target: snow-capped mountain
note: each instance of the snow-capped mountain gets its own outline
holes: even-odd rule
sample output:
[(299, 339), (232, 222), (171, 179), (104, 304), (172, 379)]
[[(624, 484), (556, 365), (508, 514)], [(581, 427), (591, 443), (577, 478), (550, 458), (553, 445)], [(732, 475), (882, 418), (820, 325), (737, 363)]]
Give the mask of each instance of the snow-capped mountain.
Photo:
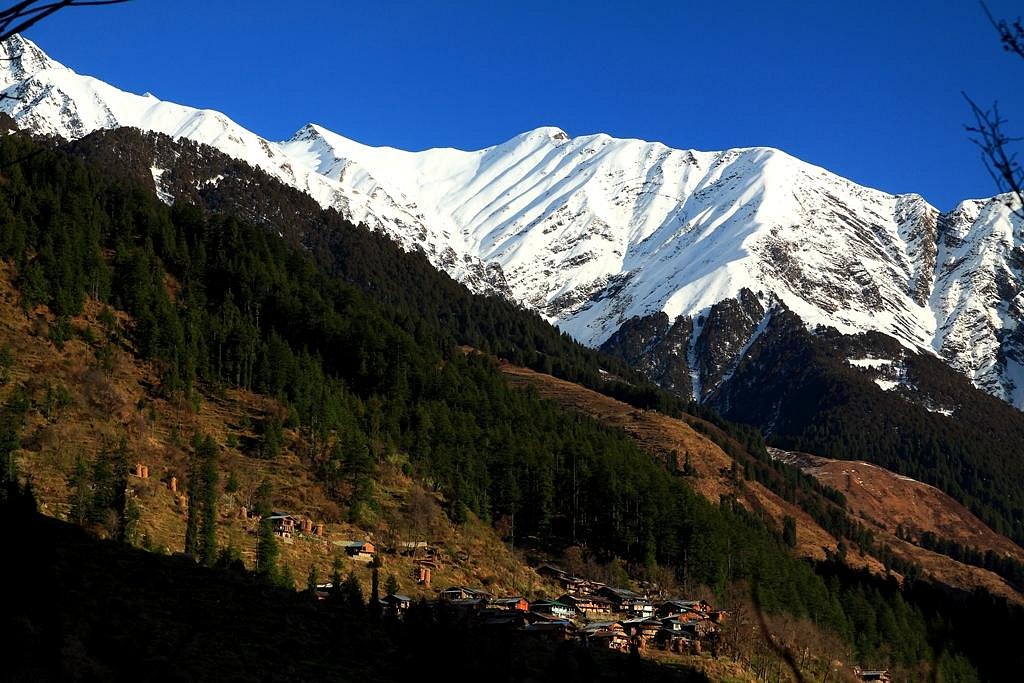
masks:
[[(130, 126), (205, 143), (263, 170), (355, 221), (386, 232), (407, 249), (422, 249), (434, 264), (477, 291), (502, 293), (542, 313), (585, 344), (602, 345), (633, 317), (664, 313), (669, 321), (690, 320), (685, 344), (670, 351), (690, 358), (689, 369), (700, 365), (702, 323), (720, 302), (732, 301), (753, 316), (730, 350), (740, 354), (765, 327), (763, 318), (781, 306), (798, 315), (807, 326), (826, 325), (847, 333), (877, 331), (898, 339), (905, 347), (937, 354), (981, 388), (1020, 407), (1024, 405), (1024, 322), (1022, 223), (1003, 197), (967, 201), (943, 214), (917, 195), (895, 196), (857, 184), (770, 147), (703, 152), (598, 134), (572, 138), (558, 128), (539, 128), (483, 150), (434, 149), (418, 152), (368, 147), (310, 123), (285, 142), (267, 141), (219, 114), (131, 94), (57, 64), (27, 40), (15, 36), (0, 47), (0, 84), (6, 97), (0, 105), (23, 128), (74, 139), (98, 129)], [(153, 168), (154, 182), (160, 193), (160, 169)], [(725, 357), (714, 362), (721, 370), (730, 364)]]

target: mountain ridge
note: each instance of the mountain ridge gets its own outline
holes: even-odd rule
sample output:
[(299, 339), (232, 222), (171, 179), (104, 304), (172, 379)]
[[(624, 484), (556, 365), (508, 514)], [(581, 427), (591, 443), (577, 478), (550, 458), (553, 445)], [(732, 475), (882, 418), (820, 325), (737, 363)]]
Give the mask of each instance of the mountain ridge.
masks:
[[(631, 319), (664, 312), (672, 322), (683, 316), (698, 321), (720, 302), (737, 298), (744, 289), (781, 301), (810, 328), (822, 325), (847, 333), (880, 331), (910, 348), (938, 355), (982, 389), (1018, 407), (1024, 404), (1024, 288), (1021, 222), (1002, 197), (965, 201), (944, 214), (915, 194), (892, 195), (859, 185), (773, 148), (754, 147), (712, 152), (672, 149), (660, 143), (614, 138), (601, 133), (571, 138), (558, 127), (541, 127), (482, 150), (431, 149), (417, 152), (363, 145), (310, 123), (285, 142), (271, 142), (235, 124), (227, 116), (128, 93), (57, 64), (31, 42), (16, 36), (1, 47), (8, 64), (0, 81), (8, 97), (0, 106), (24, 128), (72, 139), (101, 128), (130, 126), (209, 144), (266, 172), (352, 219), (389, 235), (406, 249), (421, 249), (434, 265), (477, 292), (502, 295), (536, 311), (585, 344), (599, 347)], [(160, 192), (160, 169), (153, 168), (154, 186)]]

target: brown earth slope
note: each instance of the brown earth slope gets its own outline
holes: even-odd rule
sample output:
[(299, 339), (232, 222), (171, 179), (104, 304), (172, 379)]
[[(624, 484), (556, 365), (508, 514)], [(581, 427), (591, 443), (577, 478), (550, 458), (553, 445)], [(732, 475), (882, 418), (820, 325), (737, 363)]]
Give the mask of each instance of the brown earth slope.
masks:
[[(897, 558), (918, 564), (926, 575), (945, 585), (969, 591), (982, 586), (994, 594), (1024, 605), (1024, 596), (993, 572), (971, 566), (897, 538), (894, 532), (897, 524), (944, 533), (967, 544), (1018, 555), (1022, 550), (992, 530), (941, 491), (866, 464), (830, 461), (820, 469), (807, 472), (848, 495), (848, 510), (867, 525)], [(695, 474), (690, 480), (694, 488), (709, 500), (718, 503), (721, 495), (733, 495), (749, 509), (761, 511), (780, 527), (786, 514), (797, 520), (797, 555), (818, 559), (836, 548), (836, 539), (797, 506), (786, 501), (757, 482), (746, 481), (738, 488), (728, 474), (734, 460), (715, 443), (692, 428), (687, 422), (652, 411), (639, 410), (627, 404), (572, 383), (504, 362), (500, 368), (513, 385), (533, 388), (541, 396), (594, 417), (608, 426), (624, 429), (643, 448), (662, 460), (667, 466), (681, 472), (687, 453)], [(885, 574), (884, 566), (874, 557), (851, 552), (845, 557), (848, 564)], [(850, 472), (852, 485), (858, 490), (846, 492), (846, 472)], [(821, 465), (826, 459), (801, 456)], [(854, 476), (853, 469), (867, 476)]]
[[(780, 529), (787, 514), (797, 521), (797, 554), (816, 559), (824, 559), (826, 550), (835, 552), (837, 540), (821, 527), (805, 512), (795, 505), (784, 500), (758, 482), (744, 481), (740, 487), (729, 475), (734, 460), (715, 443), (695, 430), (685, 422), (654, 411), (642, 410), (584, 387), (518, 366), (502, 362), (500, 368), (513, 385), (534, 387), (542, 397), (592, 416), (607, 426), (622, 429), (634, 438), (643, 449), (657, 456), (666, 466), (681, 472), (687, 455), (694, 474), (690, 479), (693, 488), (711, 502), (718, 503), (723, 495), (734, 495), (747, 509), (763, 512)], [(860, 565), (881, 571), (881, 566), (871, 558), (864, 558)]]
[(820, 481), (842, 492), (846, 497), (849, 509), (862, 518), (891, 533), (895, 533), (899, 525), (916, 537), (925, 532), (971, 547), (991, 550), (1024, 561), (1024, 550), (1009, 539), (995, 532), (961, 504), (937, 488), (864, 461), (835, 460), (804, 453), (790, 452), (772, 448), (770, 452), (773, 457), (797, 466)]
[[(992, 593), (1023, 604), (1024, 596), (1001, 577), (990, 571), (956, 561), (946, 556), (923, 548), (903, 539), (918, 538), (924, 531), (971, 548), (989, 550), (1024, 561), (1024, 550), (986, 525), (961, 504), (937, 488), (863, 461), (835, 460), (809, 454), (770, 449), (773, 457), (797, 466), (823, 483), (834, 487), (846, 496), (848, 510), (874, 531), (876, 537), (887, 545), (899, 559), (917, 564), (926, 576), (947, 585), (968, 589), (983, 587)], [(897, 526), (903, 527), (902, 539), (896, 535)]]

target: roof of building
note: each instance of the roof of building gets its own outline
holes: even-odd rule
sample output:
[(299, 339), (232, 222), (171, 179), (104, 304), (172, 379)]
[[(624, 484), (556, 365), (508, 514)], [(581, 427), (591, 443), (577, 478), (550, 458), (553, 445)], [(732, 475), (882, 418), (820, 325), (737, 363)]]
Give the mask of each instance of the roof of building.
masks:
[(711, 606), (705, 600), (693, 600), (671, 599), (659, 603), (660, 606), (668, 605), (682, 607), (691, 608), (700, 605), (706, 605)]
[(549, 631), (569, 629), (574, 627), (572, 623), (566, 620), (558, 620), (554, 621), (538, 622), (527, 625), (524, 629), (531, 631)]
[(612, 621), (614, 622), (594, 622), (587, 624), (583, 627), (583, 632), (590, 632), (605, 629), (612, 629), (615, 627), (622, 628), (622, 622)]
[(562, 607), (567, 609), (571, 609), (571, 606), (565, 604), (557, 600), (541, 600), (530, 603), (531, 608), (539, 606), (549, 606)]
[(491, 594), (481, 589), (476, 589), (464, 586), (452, 586), (440, 592), (443, 593), (459, 592), (481, 597), (488, 596), (488, 598)]
[(472, 598), (465, 598), (450, 600), (451, 604), (457, 606), (477, 606), (486, 604), (486, 600), (478, 597)]

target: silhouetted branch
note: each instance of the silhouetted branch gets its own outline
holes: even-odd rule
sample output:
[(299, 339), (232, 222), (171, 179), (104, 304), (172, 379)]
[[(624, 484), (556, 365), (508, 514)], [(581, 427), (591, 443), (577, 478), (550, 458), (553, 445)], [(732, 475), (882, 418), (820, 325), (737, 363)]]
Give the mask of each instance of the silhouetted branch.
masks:
[(986, 3), (982, 0), (981, 4), (986, 15), (992, 25), (1000, 35), (1000, 40), (1005, 50), (1017, 54), (1019, 57), (1024, 58), (1024, 23), (1020, 17), (1013, 21), (1012, 23), (1004, 19), (997, 20), (993, 16)]
[[(994, 103), (989, 109), (982, 108), (963, 91), (974, 117), (974, 123), (964, 125), (972, 141), (981, 151), (982, 161), (1000, 192), (1010, 193), (1016, 198), (1018, 206), (1010, 210), (1024, 220), (1024, 170), (1010, 146), (1024, 138), (1011, 136), (1003, 130), (1007, 121), (999, 114), (998, 103)], [(981, 0), (981, 5), (989, 21), (998, 34), (1004, 50), (1024, 59), (1024, 21), (1019, 17), (1013, 21), (995, 18), (985, 2)]]
[(130, 0), (60, 0), (40, 4), (39, 0), (23, 0), (7, 8), (0, 11), (0, 41), (26, 30), (40, 21), (60, 10), (69, 7), (78, 7), (120, 4)]
[(999, 115), (998, 103), (994, 103), (990, 109), (983, 109), (966, 94), (962, 93), (969, 105), (975, 120), (974, 124), (965, 124), (965, 129), (971, 135), (970, 139), (981, 151), (982, 161), (1000, 192), (1009, 192), (1016, 196), (1021, 205), (1012, 211), (1024, 219), (1024, 172), (1015, 152), (1010, 151), (1011, 145), (1024, 139), (1020, 137), (1010, 136), (1002, 128), (1008, 122)]
[(762, 635), (768, 646), (772, 650), (783, 660), (792, 673), (797, 683), (804, 683), (805, 679), (801, 671), (794, 654), (790, 649), (776, 642), (770, 630), (765, 617), (762, 606), (757, 596), (757, 590), (756, 587), (751, 590), (751, 597), (758, 620)]

